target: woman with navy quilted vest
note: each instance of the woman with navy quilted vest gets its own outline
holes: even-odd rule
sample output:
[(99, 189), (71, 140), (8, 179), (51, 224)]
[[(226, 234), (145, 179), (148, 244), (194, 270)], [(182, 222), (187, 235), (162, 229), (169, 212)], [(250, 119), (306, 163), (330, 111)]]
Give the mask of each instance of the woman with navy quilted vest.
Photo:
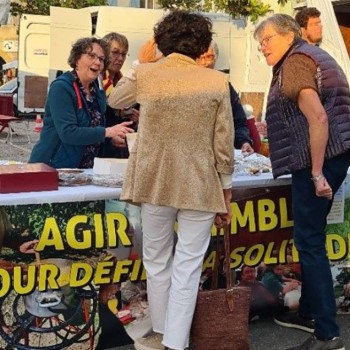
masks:
[(273, 174), (275, 178), (285, 174), (292, 174), (292, 202), (294, 225), (294, 243), (299, 253), (302, 288), (299, 312), (287, 315), (278, 320), (278, 324), (301, 329), (313, 333), (302, 345), (290, 348), (289, 350), (341, 350), (346, 349), (339, 335), (339, 328), (336, 322), (336, 305), (331, 272), (326, 250), (326, 237), (325, 233), (326, 219), (332, 205), (335, 194), (345, 178), (350, 164), (350, 92), (347, 79), (341, 68), (329, 54), (317, 46), (311, 45), (301, 39), (301, 29), (293, 18), (284, 14), (276, 14), (259, 23), (253, 35), (259, 41), (259, 48), (266, 60), (267, 64), (273, 67), (273, 76), (267, 103), (266, 118)]

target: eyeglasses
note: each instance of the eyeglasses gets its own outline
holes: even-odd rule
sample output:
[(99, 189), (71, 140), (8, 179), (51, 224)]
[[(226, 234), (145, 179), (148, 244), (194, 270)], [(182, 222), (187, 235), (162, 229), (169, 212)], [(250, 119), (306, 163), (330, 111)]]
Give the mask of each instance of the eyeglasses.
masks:
[(98, 59), (100, 63), (104, 64), (105, 62), (105, 57), (103, 56), (99, 56), (95, 53), (91, 52), (89, 52), (84, 54), (88, 55), (91, 60), (94, 61), (97, 59)]
[(111, 56), (114, 58), (121, 57), (125, 59), (128, 55), (128, 53), (127, 52), (123, 52), (116, 50), (114, 50), (110, 52)]
[(259, 43), (258, 49), (261, 50), (264, 45), (266, 47), (270, 42), (272, 38), (280, 34), (277, 33), (276, 34), (268, 36), (261, 40)]
[(204, 55), (200, 56), (200, 60), (207, 61), (215, 61), (215, 55), (210, 55), (211, 54), (207, 55)]

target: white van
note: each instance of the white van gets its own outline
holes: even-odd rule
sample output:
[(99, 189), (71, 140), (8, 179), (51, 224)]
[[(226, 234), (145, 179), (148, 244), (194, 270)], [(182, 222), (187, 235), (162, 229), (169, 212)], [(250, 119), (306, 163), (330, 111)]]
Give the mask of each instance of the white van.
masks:
[[(70, 69), (67, 62), (72, 43), (80, 37), (94, 35), (101, 37), (112, 31), (120, 32), (128, 38), (130, 47), (129, 54), (123, 67), (125, 72), (137, 57), (140, 46), (152, 36), (154, 26), (165, 13), (164, 10), (126, 7), (99, 6), (76, 10), (58, 7), (50, 7), (50, 16), (22, 15), (20, 23), (18, 70), (18, 112), (23, 113), (42, 113), (49, 84), (60, 72)], [(268, 89), (271, 72), (271, 68), (266, 65), (265, 60), (258, 50), (253, 35), (255, 24), (241, 20), (234, 20), (225, 14), (206, 13), (213, 21), (214, 38), (219, 46), (220, 53), (216, 68), (228, 72), (231, 81), (236, 89), (241, 95), (242, 102), (252, 105), (257, 119), (263, 118), (263, 104), (265, 93)], [(292, 1), (289, 6), (280, 7), (275, 0), (264, 0), (271, 4), (274, 12), (282, 11), (294, 15), (295, 9), (305, 6), (317, 7), (321, 12), (321, 17), (324, 28), (324, 38), (322, 47), (333, 55), (341, 65), (350, 80), (350, 64), (349, 60), (350, 44), (350, 0), (322, 0)], [(336, 21), (341, 21), (341, 27)]]

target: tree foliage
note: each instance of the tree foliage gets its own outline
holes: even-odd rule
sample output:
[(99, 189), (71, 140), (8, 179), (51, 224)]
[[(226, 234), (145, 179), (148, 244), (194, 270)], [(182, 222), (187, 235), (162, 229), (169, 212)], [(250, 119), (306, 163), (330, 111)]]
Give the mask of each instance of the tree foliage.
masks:
[[(171, 9), (178, 8), (183, 9), (198, 10), (207, 12), (211, 11), (227, 13), (236, 19), (239, 18), (249, 18), (254, 22), (260, 16), (266, 15), (270, 9), (269, 5), (263, 3), (263, 0), (158, 0), (159, 4), (164, 8)], [(11, 2), (11, 7), (10, 11), (12, 15), (17, 16), (23, 13), (43, 15), (49, 15), (50, 6), (64, 7), (76, 9), (91, 6), (108, 5), (107, 0), (19, 0), (15, 2)], [(284, 5), (290, 0), (277, 0), (279, 4)]]
[(15, 16), (20, 15), (23, 13), (31, 14), (44, 15), (49, 15), (50, 10), (50, 6), (62, 7), (78, 9), (81, 8), (91, 6), (107, 5), (107, 0), (19, 0), (15, 2), (11, 2), (11, 6), (10, 11), (11, 15)]
[[(269, 12), (270, 8), (269, 4), (264, 4), (262, 0), (159, 0), (160, 5), (164, 8), (173, 9), (177, 8), (184, 9), (198, 10), (206, 12), (210, 11), (227, 13), (235, 19), (244, 17), (245, 18), (250, 18), (253, 22), (257, 20), (259, 16), (265, 15)], [(278, 4), (284, 5), (290, 0), (278, 0)]]

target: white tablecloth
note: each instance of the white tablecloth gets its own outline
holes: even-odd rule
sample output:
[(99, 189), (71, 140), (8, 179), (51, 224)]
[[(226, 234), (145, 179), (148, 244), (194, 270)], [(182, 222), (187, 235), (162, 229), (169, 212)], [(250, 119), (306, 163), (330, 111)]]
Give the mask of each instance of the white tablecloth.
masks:
[[(86, 186), (64, 187), (59, 187), (58, 191), (27, 192), (4, 194), (0, 194), (0, 205), (26, 205), (31, 204), (54, 203), (74, 202), (95, 200), (114, 199), (120, 198), (121, 188), (115, 188), (90, 185)], [(248, 187), (277, 186), (290, 184), (290, 177), (284, 177), (274, 180), (271, 173), (265, 173), (257, 175), (251, 175), (233, 176), (233, 187), (236, 188)]]

